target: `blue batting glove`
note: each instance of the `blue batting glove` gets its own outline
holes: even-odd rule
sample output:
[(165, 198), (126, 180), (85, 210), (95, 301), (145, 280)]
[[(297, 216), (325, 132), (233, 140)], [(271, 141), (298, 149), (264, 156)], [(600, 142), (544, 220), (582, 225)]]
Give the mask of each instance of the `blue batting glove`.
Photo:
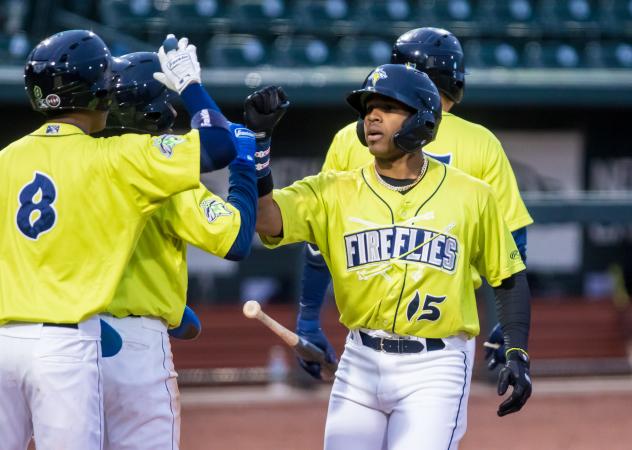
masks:
[(103, 358), (115, 356), (121, 349), (122, 347), (122, 339), (119, 333), (110, 325), (106, 322), (100, 318), (101, 334), (101, 342), (102, 356)]
[(235, 160), (247, 162), (254, 165), (255, 163), (255, 153), (256, 149), (255, 138), (255, 133), (250, 130), (241, 124), (235, 123), (230, 123), (229, 128), (237, 153)]
[(201, 333), (201, 322), (193, 310), (189, 307), (185, 306), (182, 318), (179, 326), (168, 330), (168, 334), (176, 339), (187, 340), (196, 339)]
[[(303, 320), (299, 318), (297, 321), (297, 325), (296, 332), (298, 336), (303, 338), (315, 345), (324, 351), (328, 362), (335, 363), (337, 359), (335, 351), (325, 336), (320, 324), (320, 320)], [(321, 368), (320, 364), (315, 362), (305, 360), (297, 357), (298, 362), (303, 369), (313, 377), (317, 379), (322, 379), (320, 372)]]
[(497, 365), (505, 365), (506, 361), (504, 339), (500, 324), (498, 323), (493, 328), (485, 344), (498, 345), (498, 348), (494, 348), (486, 346), (485, 349), (485, 360), (489, 360), (487, 366), (489, 370), (493, 370)]

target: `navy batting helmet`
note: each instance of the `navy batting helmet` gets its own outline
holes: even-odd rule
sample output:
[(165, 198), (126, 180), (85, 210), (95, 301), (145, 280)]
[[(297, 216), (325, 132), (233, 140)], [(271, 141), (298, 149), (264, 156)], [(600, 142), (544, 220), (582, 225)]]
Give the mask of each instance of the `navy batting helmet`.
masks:
[[(369, 74), (364, 83), (362, 89), (354, 91), (347, 96), (347, 102), (360, 113), (361, 117), (366, 116), (366, 103), (371, 95), (377, 94), (397, 100), (415, 111), (403, 124), (401, 129), (394, 136), (394, 141), (397, 147), (406, 152), (415, 152), (434, 140), (441, 118), (441, 101), (437, 88), (425, 73), (408, 66), (393, 64), (387, 64), (378, 67)], [(357, 129), (359, 138), (365, 146), (364, 127)]]
[(56, 111), (71, 110), (108, 110), (111, 101), (110, 92), (112, 58), (108, 48), (99, 36), (87, 30), (70, 30), (58, 33), (44, 40), (33, 49), (27, 59), (24, 72), (25, 88), (33, 109), (47, 115)]
[(426, 27), (412, 30), (405, 33), (398, 38), (393, 47), (392, 51), (391, 64), (408, 64), (428, 74), (439, 90), (457, 104), (462, 100), (465, 82), (464, 56), (460, 42), (453, 34), (446, 30), (437, 28)]
[(168, 130), (173, 126), (176, 116), (175, 110), (170, 102), (175, 98), (165, 86), (153, 78), (153, 73), (161, 71), (160, 64), (157, 54), (152, 52), (135, 52), (114, 59), (113, 81), (114, 100), (111, 114), (121, 127), (134, 129), (149, 132), (162, 132)]

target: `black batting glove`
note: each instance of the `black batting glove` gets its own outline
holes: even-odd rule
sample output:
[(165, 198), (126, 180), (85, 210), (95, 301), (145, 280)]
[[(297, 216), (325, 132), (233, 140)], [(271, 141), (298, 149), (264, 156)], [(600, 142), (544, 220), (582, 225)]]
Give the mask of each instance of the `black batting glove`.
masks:
[(504, 367), (500, 370), (498, 381), (498, 395), (503, 396), (507, 391), (509, 385), (513, 386), (513, 391), (508, 399), (500, 404), (497, 413), (500, 417), (519, 411), (525, 404), (531, 395), (532, 391), (532, 385), (529, 373), (530, 362), (527, 354), (521, 350), (517, 349), (510, 349), (507, 354), (507, 361)]
[(244, 102), (244, 118), (246, 126), (257, 134), (257, 139), (268, 138), (272, 135), (273, 130), (285, 113), (290, 103), (287, 96), (282, 88), (278, 86), (267, 86), (249, 95)]

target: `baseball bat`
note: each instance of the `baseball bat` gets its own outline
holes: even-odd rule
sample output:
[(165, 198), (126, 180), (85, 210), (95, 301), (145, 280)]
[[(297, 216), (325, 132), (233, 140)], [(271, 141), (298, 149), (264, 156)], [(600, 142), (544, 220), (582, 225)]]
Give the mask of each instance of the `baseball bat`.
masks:
[(337, 367), (337, 363), (331, 363), (326, 360), (325, 352), (321, 349), (280, 324), (265, 313), (258, 302), (254, 300), (250, 300), (245, 303), (243, 307), (243, 314), (248, 318), (253, 319), (257, 319), (283, 340), (301, 358), (307, 361), (313, 361), (319, 363), (321, 367), (321, 378), (328, 381), (334, 378)]
[(496, 343), (491, 343), (486, 341), (486, 342), (482, 343), (485, 348), (488, 348), (496, 350), (500, 348), (501, 346), (500, 344)]

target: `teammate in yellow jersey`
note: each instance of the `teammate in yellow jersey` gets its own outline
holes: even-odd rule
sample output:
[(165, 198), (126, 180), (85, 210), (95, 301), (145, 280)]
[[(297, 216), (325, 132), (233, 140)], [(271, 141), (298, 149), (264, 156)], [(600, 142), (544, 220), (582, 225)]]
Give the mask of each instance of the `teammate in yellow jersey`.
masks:
[[(441, 126), (434, 141), (424, 147), (424, 153), (444, 163), (455, 167), (489, 184), (496, 196), (499, 208), (525, 262), (526, 258), (526, 227), (533, 222), (521, 198), (513, 171), (498, 139), (485, 127), (465, 120), (449, 112), (453, 106), (462, 100), (465, 82), (464, 55), (458, 39), (446, 30), (426, 27), (412, 30), (399, 37), (393, 47), (392, 63), (410, 65), (428, 74), (440, 92), (443, 114)], [(297, 323), (297, 333), (326, 351), (330, 360), (336, 360), (335, 352), (320, 328), (319, 313), (331, 277), (317, 248), (308, 244), (305, 250), (305, 262)], [(370, 163), (374, 158), (366, 146), (363, 135), (363, 121), (345, 126), (336, 134), (326, 156), (322, 170), (352, 170)], [(320, 366), (316, 363), (299, 360), (302, 367), (314, 377), (319, 378)], [(494, 352), (486, 349), (488, 358), (493, 355), (491, 363), (504, 363), (503, 348)], [(479, 287), (482, 280), (475, 274), (474, 281), (475, 287)]]
[[(180, 399), (167, 329), (179, 326), (186, 302), (187, 280), (187, 244), (191, 244), (222, 258), (241, 261), (248, 254), (254, 232), (257, 194), (254, 164), (237, 159), (229, 165), (230, 177), (228, 202), (211, 193), (201, 184), (197, 188), (172, 196), (150, 217), (140, 237), (111, 304), (103, 318), (123, 335), (123, 348), (116, 356), (103, 361), (105, 432), (105, 449), (178, 449), (180, 445)], [(171, 95), (164, 85), (153, 79), (153, 73), (161, 71), (156, 53), (139, 52), (122, 56), (115, 78), (113, 115), (124, 128), (153, 133), (169, 132), (175, 119), (175, 112), (170, 102)], [(249, 153), (254, 153), (254, 134), (243, 131), (235, 138), (237, 147), (250, 147)], [(244, 166), (251, 176), (244, 176)]]
[(495, 289), (498, 314), (505, 334), (508, 361), (501, 371), (497, 390), (503, 395), (511, 384), (514, 391), (499, 405), (499, 416), (520, 410), (531, 393), (527, 347), (530, 319), (529, 292), (523, 263), (488, 184), (424, 155), (421, 148), (433, 140), (440, 126), (441, 108), (439, 93), (426, 74), (408, 66), (388, 64), (372, 70), (361, 89), (350, 94), (346, 99), (363, 117), (366, 141), (375, 161), (349, 172), (328, 171), (299, 181), (260, 199), (256, 230), (269, 248), (304, 241), (318, 245), (331, 273), (341, 322), (350, 330), (331, 392), (325, 435), (325, 450), (401, 448), (456, 449), (464, 432), (474, 350), (473, 339), (479, 331), (471, 266), (475, 267)]
[[(211, 170), (235, 158), (235, 146), (229, 130), (216, 130), (212, 139), (201, 129), (180, 136), (164, 135), (157, 137), (133, 134), (103, 139), (88, 136), (104, 128), (111, 103), (112, 59), (106, 44), (91, 31), (71, 30), (50, 36), (32, 50), (25, 65), (25, 88), (33, 108), (47, 116), (44, 126), (4, 148), (0, 153), (0, 269), (0, 431), (3, 450), (24, 450), (33, 434), (37, 448), (62, 448), (66, 450), (101, 450), (103, 443), (103, 403), (99, 314), (109, 305), (146, 220), (170, 196), (199, 186), (199, 172)], [(200, 75), (194, 49), (181, 39), (177, 48), (164, 54), (160, 78), (177, 88), (186, 104), (188, 95), (194, 95), (199, 105)]]

